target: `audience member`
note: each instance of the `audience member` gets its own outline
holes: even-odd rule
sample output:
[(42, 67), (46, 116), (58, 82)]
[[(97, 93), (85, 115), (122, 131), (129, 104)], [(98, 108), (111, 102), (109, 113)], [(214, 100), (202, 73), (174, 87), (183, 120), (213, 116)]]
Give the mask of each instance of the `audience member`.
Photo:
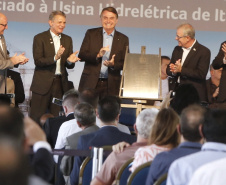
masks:
[(179, 135), (177, 131), (177, 126), (179, 123), (179, 118), (177, 114), (173, 109), (169, 108), (168, 109), (164, 109), (160, 110), (157, 116), (154, 124), (151, 131), (150, 136), (148, 140), (148, 146), (141, 147), (135, 152), (134, 159), (132, 166), (129, 170), (133, 171), (140, 165), (146, 162), (151, 161), (153, 160), (158, 153), (165, 151), (167, 151), (173, 148), (177, 147), (180, 141)]
[[(19, 109), (12, 108), (8, 106), (0, 106), (0, 135), (1, 139), (4, 138), (13, 144), (14, 149), (19, 153), (23, 151), (25, 155), (31, 145), (33, 148), (34, 153), (31, 159), (31, 166), (33, 170), (33, 174), (49, 182), (53, 177), (54, 171), (54, 165), (53, 158), (50, 152), (52, 147), (46, 142), (46, 138), (44, 133), (38, 125), (29, 118), (24, 118), (23, 114), (21, 113)], [(27, 170), (26, 165), (24, 170)], [(20, 171), (24, 169), (19, 169)], [(18, 175), (20, 173), (18, 170)], [(12, 153), (13, 156), (13, 150)], [(15, 180), (14, 183), (15, 185)], [(34, 183), (29, 183), (32, 184)]]
[(54, 116), (53, 115), (49, 113), (47, 113), (43, 114), (40, 118), (40, 124), (42, 128), (44, 128), (46, 123), (49, 118), (54, 118)]
[(189, 185), (196, 185), (194, 184), (203, 185), (225, 185), (226, 179), (226, 174), (225, 176), (226, 168), (226, 158), (222, 158), (222, 159), (217, 160), (206, 164), (197, 169), (194, 173), (189, 183)]
[[(96, 114), (94, 109), (90, 104), (86, 103), (81, 103), (77, 105), (76, 105), (74, 113), (75, 117), (75, 118), (77, 121), (78, 126), (82, 129), (82, 131), (75, 133), (71, 135), (66, 138), (66, 144), (65, 149), (77, 149), (78, 139), (79, 141), (80, 136), (85, 135), (96, 131), (100, 128), (95, 124), (96, 116)], [(61, 170), (65, 176), (69, 176), (71, 172), (73, 165), (73, 157), (68, 156), (64, 156), (61, 162), (60, 169), (61, 167)]]
[(153, 109), (146, 109), (141, 112), (138, 116), (134, 125), (134, 129), (137, 135), (137, 141), (130, 146), (125, 148), (123, 152), (118, 153), (114, 152), (111, 153), (105, 161), (99, 172), (94, 179), (91, 184), (93, 185), (97, 185), (112, 184), (121, 166), (128, 160), (133, 157), (136, 150), (140, 147), (147, 145), (147, 141), (149, 136), (156, 116), (158, 112), (159, 111), (155, 108), (151, 108)]
[(170, 107), (174, 109), (178, 114), (179, 115), (181, 114), (182, 110), (192, 104), (199, 104), (200, 102), (199, 96), (197, 91), (195, 87), (191, 84), (182, 84), (178, 86), (175, 91), (175, 94), (170, 103)]
[(207, 97), (209, 106), (207, 107), (212, 108), (226, 108), (226, 104), (223, 102), (221, 102), (221, 103), (217, 101), (219, 93), (219, 89), (220, 81), (223, 69), (224, 68), (217, 69), (215, 70), (211, 64), (210, 66), (210, 70), (211, 78), (210, 78), (206, 81), (207, 93)]
[[(101, 122), (101, 128), (97, 131), (96, 132), (81, 136), (78, 142), (77, 149), (84, 150), (88, 150), (91, 146), (98, 147), (115, 144), (121, 141), (125, 141), (131, 144), (131, 143), (135, 142), (136, 138), (136, 137), (130, 135), (122, 132), (118, 130), (117, 125), (119, 117), (120, 112), (120, 108), (117, 101), (118, 101), (116, 97), (106, 97), (99, 101), (97, 109), (97, 115)], [(72, 171), (70, 177), (71, 184), (74, 185), (78, 183), (79, 170), (83, 160), (84, 160), (84, 157), (75, 157), (74, 159), (74, 163)]]
[[(83, 91), (79, 93), (79, 101), (80, 103), (84, 102), (88, 103), (94, 107), (96, 110), (97, 106), (97, 105), (99, 97), (97, 92), (95, 91), (97, 90), (91, 89), (87, 89), (83, 90)], [(120, 131), (125, 132), (123, 133), (131, 134), (129, 128), (126, 126), (122, 124), (118, 123), (117, 126)], [(96, 118), (96, 125), (99, 127), (101, 127), (99, 118), (97, 116)], [(121, 101), (118, 97), (118, 102), (121, 110)]]
[(154, 184), (155, 181), (163, 175), (167, 173), (170, 166), (173, 161), (177, 159), (186, 155), (200, 151), (202, 142), (203, 142), (202, 138), (199, 133), (199, 127), (204, 121), (204, 113), (205, 109), (198, 105), (190, 105), (190, 106), (184, 109), (181, 114), (180, 119), (180, 123), (177, 127), (177, 131), (181, 136), (181, 143), (178, 147), (166, 152), (162, 152), (156, 156), (152, 162), (148, 175), (146, 182), (146, 185), (150, 185)]
[[(56, 143), (54, 149), (61, 149), (65, 147), (66, 143), (66, 137), (67, 137), (82, 130), (82, 129), (78, 127), (76, 119), (75, 118), (64, 122), (63, 123), (60, 127), (58, 133)], [(63, 102), (62, 105), (66, 116), (68, 116), (70, 114), (74, 115), (74, 108), (78, 103), (78, 92), (72, 89), (70, 93), (69, 91), (63, 98)], [(58, 156), (55, 155), (54, 158), (54, 159), (57, 164), (58, 160)]]
[[(47, 119), (46, 122), (43, 127), (47, 137), (47, 140), (50, 144), (52, 148), (54, 148), (56, 143), (57, 138), (59, 129), (64, 122), (74, 119), (74, 112), (73, 114), (74, 109), (73, 104), (71, 107), (67, 107), (69, 104), (69, 106), (72, 104), (68, 103), (70, 104), (65, 103), (64, 106), (65, 106), (66, 116), (60, 116), (52, 118)], [(66, 92), (63, 96), (63, 102), (66, 101), (68, 96), (73, 97), (74, 95), (74, 99), (78, 98), (78, 92), (75, 90), (74, 89), (70, 89), (70, 90)], [(75, 103), (76, 105), (77, 101), (77, 99)]]
[(167, 185), (176, 184), (184, 185), (188, 184), (192, 176), (196, 169), (205, 164), (225, 157), (226, 147), (226, 110), (208, 110), (205, 114), (204, 118), (205, 118), (203, 125), (200, 125), (200, 134), (206, 139), (206, 143), (204, 143), (202, 147), (200, 152), (193, 154), (180, 158), (173, 162), (169, 169), (167, 181)]

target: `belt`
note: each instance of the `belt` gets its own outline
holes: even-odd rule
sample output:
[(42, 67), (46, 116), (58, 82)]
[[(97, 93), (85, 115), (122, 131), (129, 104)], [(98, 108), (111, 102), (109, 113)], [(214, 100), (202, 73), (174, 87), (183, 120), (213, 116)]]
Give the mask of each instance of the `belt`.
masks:
[(99, 78), (99, 81), (107, 81), (109, 79), (107, 78)]
[(55, 73), (54, 78), (61, 78), (61, 74), (56, 74)]

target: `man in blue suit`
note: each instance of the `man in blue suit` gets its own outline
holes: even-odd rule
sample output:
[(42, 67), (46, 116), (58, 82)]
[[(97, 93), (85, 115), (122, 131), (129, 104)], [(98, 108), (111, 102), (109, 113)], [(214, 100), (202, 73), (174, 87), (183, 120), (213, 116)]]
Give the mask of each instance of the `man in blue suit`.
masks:
[[(87, 150), (91, 147), (93, 146), (95, 147), (99, 147), (107, 145), (113, 145), (119, 142), (124, 141), (125, 141), (131, 144), (136, 141), (136, 137), (133, 136), (122, 132), (117, 128), (117, 124), (119, 119), (120, 111), (120, 107), (118, 103), (117, 98), (112, 96), (108, 96), (99, 101), (97, 109), (97, 115), (99, 118), (101, 122), (101, 126), (102, 126), (99, 130), (93, 133), (81, 136), (78, 142), (78, 144), (77, 149), (82, 150)], [(80, 164), (81, 166), (83, 159), (84, 161), (84, 157), (79, 157), (75, 156), (74, 161), (73, 169), (70, 176), (71, 185), (73, 185), (78, 184), (79, 174)]]

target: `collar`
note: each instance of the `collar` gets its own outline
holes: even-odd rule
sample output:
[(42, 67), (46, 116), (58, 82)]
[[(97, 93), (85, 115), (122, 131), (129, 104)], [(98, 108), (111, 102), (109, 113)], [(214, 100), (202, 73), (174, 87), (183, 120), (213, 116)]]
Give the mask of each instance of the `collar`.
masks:
[[(115, 32), (115, 28), (110, 35), (109, 36), (115, 37), (114, 36)], [(103, 27), (103, 35), (105, 34), (109, 35), (107, 33), (104, 29)]]
[(188, 148), (192, 147), (193, 148), (197, 148), (201, 149), (202, 146), (203, 145), (197, 142), (192, 142), (186, 141), (182, 143), (177, 147), (181, 148), (185, 148), (188, 147)]
[[(194, 45), (196, 42), (196, 38), (191, 47), (187, 48), (182, 47), (183, 50), (191, 50), (191, 49)], [(193, 48), (194, 51), (197, 49)]]
[(61, 40), (61, 33), (59, 36), (54, 33), (50, 30), (50, 35), (51, 33), (52, 38), (57, 37), (59, 37)]
[(201, 149), (203, 151), (215, 151), (222, 152), (226, 152), (226, 144), (222, 143), (214, 142), (207, 142), (204, 144), (203, 145)]

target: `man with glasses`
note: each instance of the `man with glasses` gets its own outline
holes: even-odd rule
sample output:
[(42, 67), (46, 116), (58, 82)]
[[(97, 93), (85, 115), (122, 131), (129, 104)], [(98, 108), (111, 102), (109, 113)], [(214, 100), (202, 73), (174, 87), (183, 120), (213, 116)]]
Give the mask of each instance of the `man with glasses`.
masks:
[(0, 13), (0, 94), (2, 93), (6, 93), (6, 85), (7, 73), (7, 69), (13, 68), (15, 66), (13, 65), (22, 64), (22, 65), (28, 62), (28, 58), (25, 57), (24, 53), (23, 53), (19, 55), (15, 54), (13, 57), (9, 57), (7, 50), (5, 39), (3, 35), (5, 30), (8, 29), (8, 22), (7, 18), (4, 14)]
[(184, 84), (189, 83), (193, 85), (197, 90), (199, 94), (201, 101), (207, 101), (206, 88), (205, 82), (210, 62), (210, 50), (204, 46), (198, 43), (198, 42), (195, 38), (195, 31), (191, 24), (186, 24), (179, 25), (177, 29), (176, 38), (175, 38), (178, 42), (178, 46), (175, 47), (172, 56), (170, 63), (167, 67), (167, 74), (172, 77), (176, 79), (178, 84)]

